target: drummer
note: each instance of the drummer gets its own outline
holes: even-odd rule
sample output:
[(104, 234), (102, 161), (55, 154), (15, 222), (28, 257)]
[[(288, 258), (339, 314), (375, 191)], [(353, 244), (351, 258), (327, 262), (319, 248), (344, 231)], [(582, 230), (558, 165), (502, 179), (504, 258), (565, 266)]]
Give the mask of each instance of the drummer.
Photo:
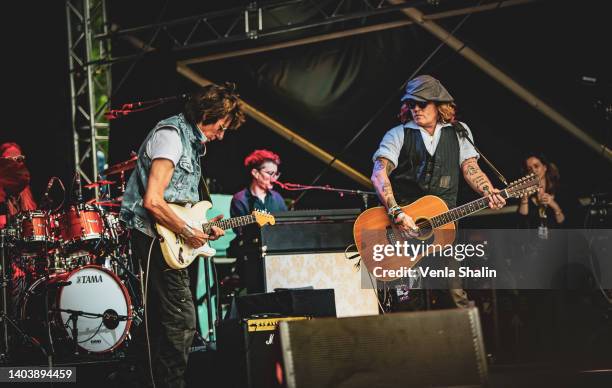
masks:
[[(3, 186), (3, 183), (8, 183), (0, 180), (0, 229), (4, 228), (7, 222), (7, 215), (13, 217), (18, 213), (24, 211), (35, 210), (38, 206), (34, 200), (28, 181), (22, 190), (16, 193), (12, 192), (10, 187)], [(15, 311), (20, 307), (27, 288), (29, 280), (28, 275), (25, 268), (21, 268), (15, 261), (11, 261), (11, 271), (9, 287), (10, 301), (9, 308)], [(0, 145), (0, 159), (11, 159), (21, 164), (24, 163), (25, 157), (20, 146), (16, 143), (8, 142)], [(7, 176), (4, 179), (10, 179), (15, 177)], [(17, 180), (22, 178), (16, 178), (12, 180)], [(19, 176), (23, 177), (24, 173)]]
[[(4, 188), (0, 181), (0, 229), (4, 228), (7, 221), (6, 218), (6, 213), (11, 217), (22, 211), (34, 210), (38, 207), (34, 199), (28, 182), (24, 189), (17, 193), (12, 193)], [(0, 144), (0, 158), (15, 160), (20, 163), (24, 163), (25, 157), (20, 146), (16, 143), (10, 142)]]

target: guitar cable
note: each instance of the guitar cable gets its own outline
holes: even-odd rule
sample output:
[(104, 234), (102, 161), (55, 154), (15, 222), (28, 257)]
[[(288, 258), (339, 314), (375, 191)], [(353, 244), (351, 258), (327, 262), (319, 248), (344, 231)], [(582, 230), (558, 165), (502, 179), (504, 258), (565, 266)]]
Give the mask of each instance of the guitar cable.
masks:
[[(372, 274), (366, 269), (372, 288), (382, 315), (384, 315), (385, 311), (381, 303), (378, 293), (377, 288), (372, 278)], [(357, 253), (351, 256), (348, 256), (348, 251), (353, 245), (356, 249), (356, 244), (349, 244), (344, 251), (344, 255), (346, 260), (352, 260), (356, 258), (360, 258), (354, 266), (360, 271), (362, 270), (360, 266), (361, 260), (359, 253)]]
[(151, 348), (149, 335), (148, 314), (147, 302), (148, 290), (148, 285), (150, 265), (150, 261), (153, 247), (155, 242), (157, 238), (153, 236), (150, 246), (147, 259), (146, 277), (143, 288), (143, 280), (142, 265), (140, 271), (141, 276), (140, 280), (141, 284), (141, 288), (144, 292), (143, 299), (144, 314), (145, 328), (145, 334), (147, 346), (148, 361), (149, 367), (149, 372), (153, 387), (156, 388), (155, 380), (153, 374), (153, 370), (151, 352)]

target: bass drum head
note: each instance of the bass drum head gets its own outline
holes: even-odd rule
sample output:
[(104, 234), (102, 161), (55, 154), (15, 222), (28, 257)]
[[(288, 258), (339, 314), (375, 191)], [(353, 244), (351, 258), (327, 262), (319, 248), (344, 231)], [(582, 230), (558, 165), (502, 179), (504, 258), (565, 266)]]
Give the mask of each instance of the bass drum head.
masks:
[[(131, 322), (127, 317), (131, 317), (131, 301), (125, 287), (113, 273), (101, 267), (93, 265), (89, 265), (77, 269), (67, 274), (65, 281), (72, 283), (62, 287), (58, 297), (58, 305), (60, 309), (65, 310), (81, 311), (85, 313), (98, 314), (104, 314), (104, 317), (94, 317), (86, 315), (78, 315), (77, 326), (78, 331), (77, 336), (79, 347), (93, 353), (101, 353), (113, 350), (122, 343), (128, 334)], [(61, 312), (61, 320), (66, 329), (68, 336), (72, 339), (72, 329), (71, 313)]]

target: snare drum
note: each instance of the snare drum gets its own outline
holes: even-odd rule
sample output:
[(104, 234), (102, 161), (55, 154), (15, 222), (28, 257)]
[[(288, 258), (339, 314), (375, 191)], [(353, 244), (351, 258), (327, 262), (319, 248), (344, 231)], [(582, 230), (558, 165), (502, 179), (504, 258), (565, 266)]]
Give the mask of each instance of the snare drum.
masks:
[(58, 234), (63, 248), (68, 252), (73, 252), (81, 250), (86, 250), (91, 252), (95, 252), (99, 250), (104, 236), (104, 225), (102, 213), (97, 207), (85, 204), (73, 206), (57, 217), (57, 222), (59, 231)]

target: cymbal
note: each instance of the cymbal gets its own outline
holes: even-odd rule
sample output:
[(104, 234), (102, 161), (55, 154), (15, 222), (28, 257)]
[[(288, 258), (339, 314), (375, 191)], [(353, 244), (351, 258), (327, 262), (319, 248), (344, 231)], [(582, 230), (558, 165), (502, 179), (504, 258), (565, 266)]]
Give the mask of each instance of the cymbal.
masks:
[(95, 201), (95, 199), (87, 202), (89, 204), (97, 205), (99, 206), (116, 207), (120, 207), (121, 205), (121, 200), (114, 199), (110, 200)]
[(17, 161), (7, 158), (0, 158), (0, 188), (4, 189), (4, 191), (10, 194), (18, 194), (30, 183), (30, 174), (23, 161)]
[(113, 181), (105, 180), (102, 180), (98, 181), (82, 186), (89, 189), (101, 186), (106, 185), (114, 184), (115, 182)]
[(121, 162), (111, 166), (102, 172), (102, 175), (110, 175), (119, 173), (131, 170), (131, 169), (135, 168), (137, 159), (138, 159), (137, 155), (123, 162)]

